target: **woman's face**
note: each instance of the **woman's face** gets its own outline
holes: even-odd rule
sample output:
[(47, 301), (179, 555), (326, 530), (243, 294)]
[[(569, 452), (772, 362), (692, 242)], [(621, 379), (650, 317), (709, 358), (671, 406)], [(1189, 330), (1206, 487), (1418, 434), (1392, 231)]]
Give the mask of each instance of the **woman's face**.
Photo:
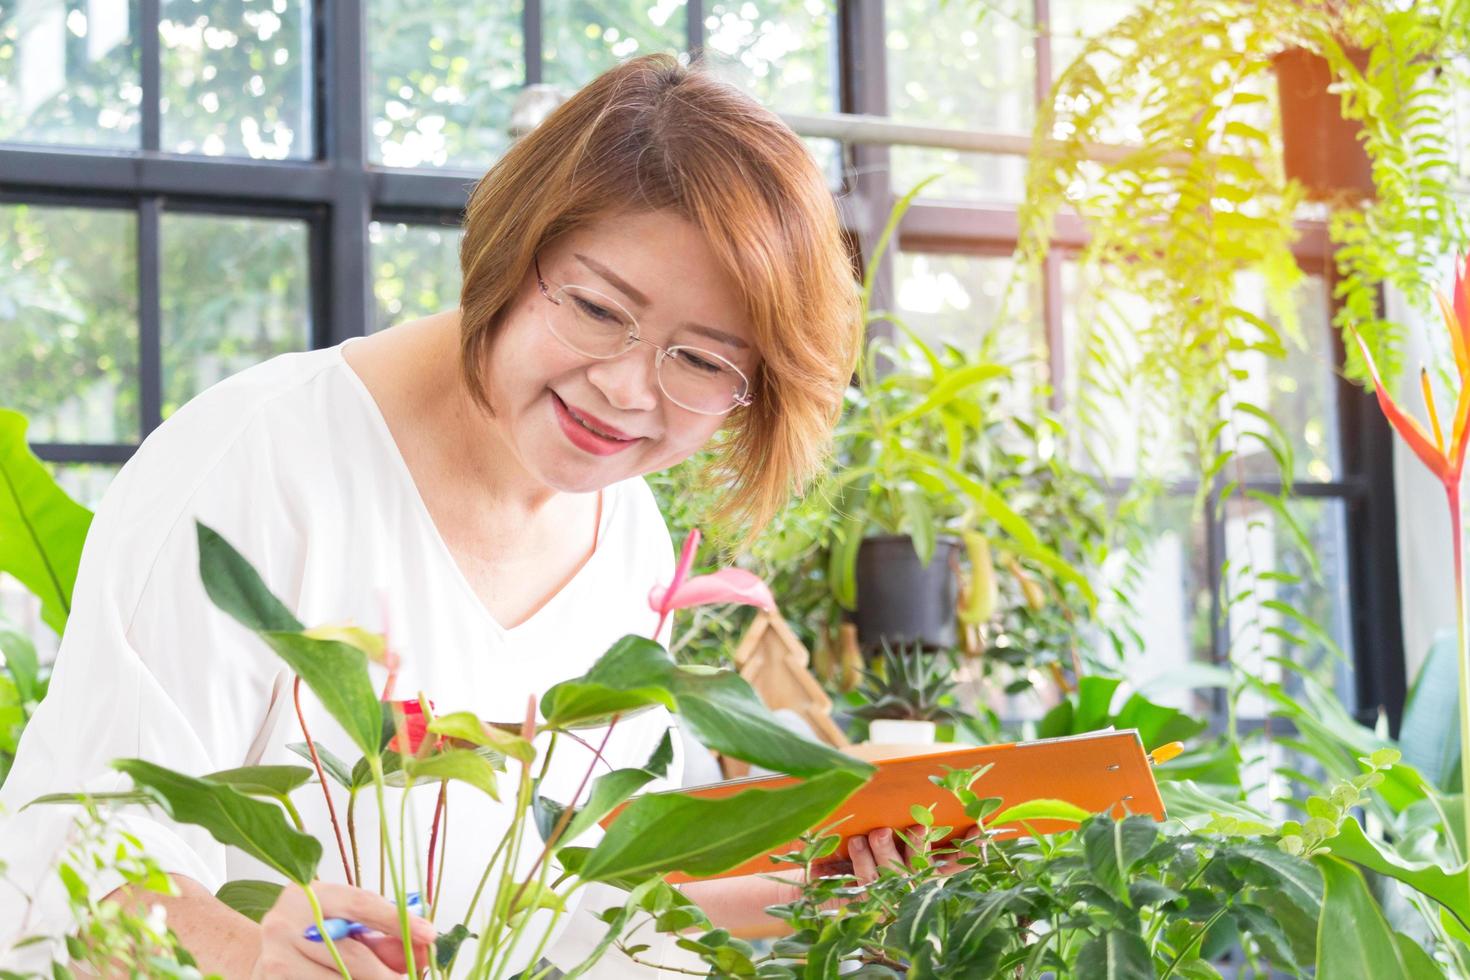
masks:
[[(661, 391), (656, 372), (657, 349), (640, 343), (616, 358), (600, 360), (570, 349), (549, 329), (546, 318), (571, 315), (568, 305), (557, 306), (540, 291), (533, 268), (491, 349), (485, 385), (505, 442), (531, 479), (560, 492), (588, 492), (678, 463), (702, 447), (725, 421), (724, 416), (699, 414), (674, 403)], [(554, 295), (561, 286), (578, 285), (612, 299), (637, 321), (639, 337), (663, 348), (687, 344), (721, 355), (752, 380), (760, 360), (738, 291), (717, 262), (701, 230), (677, 215), (661, 211), (603, 218), (557, 240), (539, 253), (540, 272)]]

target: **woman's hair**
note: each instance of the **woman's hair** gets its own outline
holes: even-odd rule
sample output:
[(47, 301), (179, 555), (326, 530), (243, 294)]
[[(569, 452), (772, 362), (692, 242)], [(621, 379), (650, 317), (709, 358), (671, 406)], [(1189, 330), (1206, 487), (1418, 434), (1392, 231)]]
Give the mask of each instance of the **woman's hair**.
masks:
[(461, 253), (462, 369), (470, 391), (486, 410), (491, 406), (480, 375), (504, 314), (512, 307), (537, 251), (559, 237), (602, 216), (669, 209), (698, 227), (744, 299), (762, 363), (751, 387), (755, 402), (732, 413), (715, 447), (708, 478), (728, 491), (712, 519), (727, 529), (742, 527), (753, 535), (821, 466), (858, 354), (862, 333), (858, 290), (831, 194), (803, 142), (777, 116), (731, 86), (666, 54), (634, 58), (600, 75), (519, 140), (476, 185), (467, 207)]

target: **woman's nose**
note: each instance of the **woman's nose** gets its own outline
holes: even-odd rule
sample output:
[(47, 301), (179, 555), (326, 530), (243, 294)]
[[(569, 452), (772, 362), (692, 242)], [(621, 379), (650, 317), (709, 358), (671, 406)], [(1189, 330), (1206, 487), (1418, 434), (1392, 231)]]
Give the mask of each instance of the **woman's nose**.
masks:
[(651, 411), (657, 407), (660, 395), (656, 375), (656, 360), (660, 351), (651, 345), (639, 343), (631, 350), (616, 358), (592, 362), (586, 369), (588, 378), (614, 408), (626, 411)]

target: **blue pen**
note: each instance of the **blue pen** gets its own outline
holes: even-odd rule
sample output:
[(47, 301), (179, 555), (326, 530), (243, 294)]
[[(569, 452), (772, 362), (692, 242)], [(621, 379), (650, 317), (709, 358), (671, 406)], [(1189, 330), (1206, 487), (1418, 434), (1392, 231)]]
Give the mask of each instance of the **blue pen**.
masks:
[[(373, 931), (372, 927), (351, 920), (340, 918), (325, 918), (324, 923), (327, 935), (335, 942), (366, 932)], [(407, 905), (410, 911), (416, 911), (422, 908), (422, 903), (418, 893), (410, 893), (407, 897)], [(322, 936), (316, 925), (306, 928), (304, 935), (307, 940), (315, 942), (322, 942)]]

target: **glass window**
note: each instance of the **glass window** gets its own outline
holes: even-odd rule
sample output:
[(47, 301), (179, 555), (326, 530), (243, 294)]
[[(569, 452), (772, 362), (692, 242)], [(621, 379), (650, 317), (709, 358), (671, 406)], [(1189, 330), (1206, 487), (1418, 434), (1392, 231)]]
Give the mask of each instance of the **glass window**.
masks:
[(161, 147), (168, 151), (270, 159), (305, 158), (313, 154), (309, 83), (312, 78), (310, 12), (307, 0), (163, 0), (159, 26), (161, 66)]
[[(1293, 689), (1292, 677), (1274, 660), (1280, 658), (1296, 665), (1347, 700), (1350, 711), (1352, 695), (1352, 649), (1348, 607), (1346, 504), (1340, 499), (1294, 497), (1280, 510), (1265, 501), (1236, 493), (1227, 503), (1225, 517), (1226, 555), (1224, 595), (1237, 597), (1227, 613), (1236, 661), (1248, 674), (1270, 681), (1284, 681), (1289, 691)], [(1264, 717), (1268, 703), (1257, 693), (1245, 692), (1237, 708), (1243, 717)], [(1342, 657), (1298, 622), (1288, 609), (1320, 627), (1336, 646)]]
[[(983, 4), (936, 0), (896, 0), (885, 5), (890, 116), (905, 122), (992, 132), (1029, 134), (1034, 123), (1035, 56), (1031, 0), (1002, 0)], [(895, 192), (904, 192), (933, 172), (945, 174), (925, 191), (925, 196), (938, 198), (1019, 201), (1024, 185), (1025, 158), (895, 146), (891, 156)]]
[(162, 309), (163, 413), (166, 417), (200, 391), (240, 370), (281, 353), (307, 349), (311, 343), (308, 298), (307, 226), (303, 221), (166, 213), (161, 224), (162, 253), (161, 302)]
[(29, 439), (34, 442), (132, 443), (139, 439), (137, 263), (137, 221), (132, 211), (0, 205), (0, 339), (0, 378), (4, 379), (2, 403), (30, 417)]
[(1051, 19), (1050, 25), (1053, 81), (1081, 54), (1087, 40), (1106, 31), (1139, 7), (1140, 0), (1049, 0)]
[[(773, 110), (800, 113), (827, 113), (837, 111), (838, 66), (836, 5), (834, 0), (722, 0), (709, 5), (705, 17), (704, 61), (717, 75), (745, 90)], [(805, 141), (835, 190), (842, 184), (840, 143), (833, 140), (809, 138)]]
[[(1269, 358), (1263, 351), (1237, 352), (1231, 356), (1231, 366), (1243, 372), (1231, 380), (1231, 400), (1263, 408), (1278, 422), (1291, 448), (1294, 478), (1323, 482), (1335, 480), (1340, 472), (1340, 443), (1336, 413), (1337, 395), (1334, 338), (1327, 284), (1320, 276), (1305, 276), (1291, 298), (1295, 309), (1295, 322), (1285, 323), (1267, 309), (1265, 286), (1259, 275), (1240, 276), (1236, 300), (1245, 311), (1260, 318), (1277, 331), (1285, 351), (1284, 358)], [(1280, 465), (1264, 443), (1266, 439), (1280, 443), (1267, 426), (1248, 413), (1238, 411), (1222, 433), (1222, 445), (1236, 448), (1238, 464), (1229, 471), (1230, 478), (1276, 479), (1281, 475)], [(1260, 333), (1251, 331), (1251, 340), (1259, 339)]]
[(370, 227), (371, 254), (377, 315), (372, 330), (381, 330), (393, 325), (456, 307), (459, 301), (460, 269), (458, 250), (462, 234), (461, 229), (399, 223), (373, 222)]
[(686, 50), (688, 40), (686, 0), (542, 0), (543, 32), (543, 77), (545, 82), (574, 89), (586, 84), (603, 71), (630, 57), (660, 51), (677, 53)]
[[(1124, 636), (1124, 662), (1130, 680), (1156, 702), (1207, 715), (1212, 707), (1209, 690), (1178, 686), (1182, 668), (1197, 662), (1209, 663), (1212, 658), (1212, 606), (1205, 520), (1195, 509), (1192, 496), (1162, 496), (1151, 501), (1142, 539), (1132, 544), (1137, 557), (1125, 546), (1116, 550), (1101, 571), (1099, 618)], [(1112, 647), (1095, 652), (1103, 663), (1117, 662)]]
[(482, 172), (508, 147), (511, 106), (526, 79), (521, 0), (478, 0), (449, 4), (412, 3), (407, 0), (371, 0), (366, 9), (369, 36), (367, 97), (370, 123), (368, 158), (394, 168), (448, 168)]
[(138, 17), (138, 0), (116, 0), (83, 4), (61, 0), (28, 0), (24, 2), (0, 4), (0, 140), (30, 143), (125, 148), (140, 146), (140, 77), (137, 48), (130, 30)]

